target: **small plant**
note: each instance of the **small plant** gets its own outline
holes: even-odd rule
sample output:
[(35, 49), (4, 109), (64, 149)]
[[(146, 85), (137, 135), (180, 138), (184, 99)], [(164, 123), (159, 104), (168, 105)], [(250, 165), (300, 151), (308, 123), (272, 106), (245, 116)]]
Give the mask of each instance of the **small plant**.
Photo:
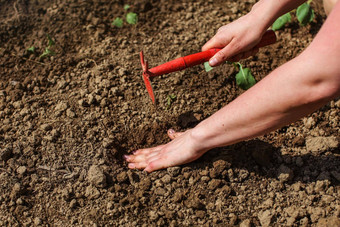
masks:
[(46, 47), (44, 52), (38, 57), (41, 59), (43, 59), (47, 57), (54, 56), (55, 54), (55, 53), (51, 48), (55, 45), (55, 41), (50, 37), (51, 36), (47, 34), (48, 42), (48, 43), (47, 47)]
[[(137, 14), (133, 12), (130, 12), (126, 14), (125, 18), (127, 23), (133, 25), (137, 24), (138, 20), (138, 16)], [(112, 25), (119, 28), (123, 27), (124, 21), (119, 17), (117, 17), (113, 20)], [(126, 4), (124, 6), (124, 10), (126, 11), (130, 9), (131, 7), (130, 5)]]
[(205, 71), (208, 72), (212, 70), (214, 68), (209, 65), (209, 62), (204, 62)]
[(33, 46), (29, 48), (26, 50), (30, 53), (34, 54), (35, 52), (35, 47)]
[(117, 26), (115, 27), (121, 28), (123, 25), (123, 20), (119, 17), (115, 18), (115, 19), (112, 23), (112, 25)]
[(312, 9), (310, 5), (310, 1), (307, 1), (309, 2), (303, 4), (298, 7), (296, 12), (298, 21), (299, 21), (302, 26), (306, 26), (309, 23), (313, 21), (314, 17), (314, 10)]
[(287, 13), (281, 16), (273, 23), (272, 28), (275, 32), (276, 31), (280, 29), (286, 24), (289, 22), (291, 22), (291, 16), (290, 12)]
[(130, 5), (126, 4), (124, 6), (124, 10), (128, 10), (130, 7)]
[(137, 23), (138, 19), (138, 17), (136, 13), (130, 12), (126, 15), (126, 20), (128, 23), (133, 25)]
[(239, 67), (239, 71), (236, 75), (236, 83), (241, 89), (246, 90), (255, 85), (256, 81), (252, 74), (250, 69), (248, 68), (243, 68), (242, 64), (238, 62), (237, 63), (233, 63), (234, 67), (237, 68)]
[[(240, 71), (235, 76), (237, 87), (238, 85), (241, 89), (246, 90), (253, 86), (256, 82), (256, 81), (252, 74), (250, 69), (248, 68), (243, 68), (242, 64), (239, 62), (233, 62), (234, 67)], [(214, 68), (210, 66), (208, 62), (206, 62), (204, 63), (205, 71), (208, 72), (210, 71)]]
[[(296, 12), (296, 16), (301, 26), (306, 26), (307, 24), (312, 22), (314, 18), (314, 10), (310, 7), (311, 0), (307, 1), (309, 2), (304, 3), (297, 8)], [(286, 24), (290, 22), (291, 22), (291, 12), (289, 12), (281, 16), (273, 23), (272, 28), (275, 31), (281, 29)]]
[(168, 95), (166, 99), (167, 103), (166, 109), (170, 109), (171, 105), (173, 102), (177, 97), (177, 96), (173, 94), (169, 94), (171, 95)]

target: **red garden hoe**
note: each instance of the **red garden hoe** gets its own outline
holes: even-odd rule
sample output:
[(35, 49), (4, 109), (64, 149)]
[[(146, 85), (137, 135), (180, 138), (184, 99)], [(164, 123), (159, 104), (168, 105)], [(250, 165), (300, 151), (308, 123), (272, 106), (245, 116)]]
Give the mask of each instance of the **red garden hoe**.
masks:
[[(209, 50), (190, 55), (178, 58), (160, 65), (150, 69), (148, 69), (148, 62), (144, 60), (143, 51), (140, 52), (140, 56), (143, 72), (143, 78), (146, 88), (153, 103), (155, 104), (155, 98), (150, 81), (150, 77), (153, 77), (173, 72), (182, 70), (196, 65), (201, 64), (207, 61), (219, 51), (222, 49), (211, 49)], [(276, 42), (276, 36), (273, 30), (266, 31), (261, 40), (256, 47), (258, 48), (270, 45)]]

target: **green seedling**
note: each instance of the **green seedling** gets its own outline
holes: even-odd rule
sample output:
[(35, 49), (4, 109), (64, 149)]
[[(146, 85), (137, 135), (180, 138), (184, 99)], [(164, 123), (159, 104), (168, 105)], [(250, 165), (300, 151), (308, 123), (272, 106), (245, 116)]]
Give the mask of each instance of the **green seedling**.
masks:
[(285, 14), (280, 17), (274, 22), (272, 26), (272, 30), (276, 31), (280, 29), (286, 24), (291, 21), (291, 16), (290, 12), (289, 12)]
[(166, 101), (167, 101), (167, 105), (166, 109), (170, 109), (171, 105), (173, 102), (177, 97), (177, 96), (173, 94), (169, 94), (171, 95), (168, 95)]
[(49, 34), (47, 34), (48, 42), (48, 47), (51, 47), (55, 45), (55, 41), (51, 38)]
[(44, 52), (39, 56), (40, 59), (44, 59), (46, 57), (54, 56), (55, 54), (55, 52), (51, 50), (47, 47), (46, 47)]
[(117, 26), (115, 27), (121, 28), (123, 25), (123, 20), (119, 17), (115, 18), (115, 19), (112, 23), (112, 25)]
[(239, 72), (236, 75), (236, 84), (241, 88), (244, 90), (246, 90), (255, 85), (256, 81), (252, 74), (250, 69), (248, 68), (243, 68), (242, 64), (238, 62), (237, 63), (233, 63), (236, 68), (238, 68), (237, 66), (239, 66)]
[(138, 17), (136, 13), (130, 12), (126, 15), (126, 20), (129, 24), (133, 24), (133, 25), (137, 23), (138, 19)]
[(301, 5), (297, 8), (297, 12), (296, 13), (298, 21), (299, 21), (302, 26), (305, 26), (309, 23), (313, 21), (314, 17), (314, 11), (311, 7), (309, 3), (310, 2), (308, 2)]
[[(301, 26), (305, 26), (313, 21), (315, 15), (314, 14), (314, 10), (310, 7), (311, 0), (307, 1), (309, 2), (304, 3), (297, 8), (296, 13), (297, 20), (298, 20)], [(288, 12), (280, 17), (273, 23), (272, 28), (275, 31), (280, 29), (284, 27), (287, 23), (291, 22), (291, 12)]]
[(33, 53), (34, 55), (35, 51), (35, 47), (33, 46), (29, 48), (26, 50), (30, 53)]
[(45, 51), (38, 57), (41, 59), (43, 59), (47, 57), (54, 56), (55, 54), (56, 53), (52, 50), (50, 49), (55, 45), (55, 41), (50, 37), (51, 36), (47, 34), (48, 41), (48, 45), (45, 49)]
[[(239, 62), (232, 62), (234, 63), (226, 62), (229, 64), (233, 64), (236, 69), (240, 71), (236, 74), (235, 80), (236, 78), (236, 83), (241, 89), (246, 90), (253, 86), (256, 82), (256, 81), (252, 74), (250, 69), (248, 68), (243, 68), (242, 64)], [(210, 71), (214, 68), (210, 66), (208, 62), (206, 62), (204, 63), (205, 71), (208, 72)]]
[[(133, 12), (130, 12), (126, 14), (125, 18), (127, 23), (132, 25), (137, 24), (138, 20), (138, 16), (137, 14)], [(122, 28), (124, 23), (123, 19), (119, 18), (121, 17), (116, 17), (112, 23), (113, 26), (120, 28)], [(126, 4), (124, 6), (124, 10), (126, 11), (130, 9), (131, 7), (130, 5)]]
[(205, 71), (208, 72), (212, 70), (214, 68), (210, 66), (209, 62), (204, 62)]
[(128, 10), (130, 7), (130, 5), (126, 4), (124, 6), (124, 10)]

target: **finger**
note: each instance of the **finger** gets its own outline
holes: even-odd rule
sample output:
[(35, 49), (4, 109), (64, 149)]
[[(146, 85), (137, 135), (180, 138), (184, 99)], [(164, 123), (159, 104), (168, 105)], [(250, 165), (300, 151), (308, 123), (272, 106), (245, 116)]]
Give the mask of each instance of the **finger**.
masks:
[(241, 45), (240, 43), (235, 40), (237, 39), (233, 39), (228, 45), (214, 55), (209, 61), (209, 65), (213, 67), (217, 66), (223, 63), (228, 59), (235, 55), (239, 54), (240, 51), (242, 46)]
[(162, 145), (152, 148), (145, 149), (141, 150), (138, 151), (140, 152), (135, 152), (131, 155), (124, 155), (124, 159), (128, 162), (138, 162), (142, 161), (146, 159), (151, 155), (154, 154), (152, 153), (158, 154), (158, 152), (162, 149), (164, 145)]
[(136, 155), (124, 156), (124, 157), (126, 161), (132, 163), (137, 162), (141, 162), (146, 160), (147, 159), (147, 155), (145, 154), (138, 154), (140, 155)]
[(205, 51), (214, 48), (221, 48), (225, 47), (229, 42), (230, 44), (231, 38), (228, 38), (224, 37), (222, 41), (218, 34), (218, 32), (214, 37), (209, 40), (204, 46), (203, 44), (202, 51)]
[(170, 128), (167, 132), (167, 133), (171, 140), (172, 138), (172, 140), (183, 134), (183, 132), (176, 132), (175, 130), (171, 129)]
[(150, 172), (172, 166), (170, 162), (169, 164), (167, 160), (164, 156), (162, 156), (158, 158), (148, 163), (148, 164), (144, 170), (145, 171), (150, 173)]
[(130, 163), (128, 164), (128, 168), (133, 169), (143, 169), (147, 167), (148, 163), (146, 162), (137, 162), (135, 163)]
[(159, 152), (154, 152), (156, 153), (151, 153), (149, 156), (142, 160), (138, 161), (130, 162), (128, 165), (129, 168), (134, 169), (142, 169), (146, 168), (149, 163), (154, 161), (160, 158)]
[(163, 149), (161, 148), (165, 145), (161, 145), (154, 147), (150, 148), (140, 149), (133, 152), (132, 153), (133, 155), (146, 154), (153, 152), (157, 150)]

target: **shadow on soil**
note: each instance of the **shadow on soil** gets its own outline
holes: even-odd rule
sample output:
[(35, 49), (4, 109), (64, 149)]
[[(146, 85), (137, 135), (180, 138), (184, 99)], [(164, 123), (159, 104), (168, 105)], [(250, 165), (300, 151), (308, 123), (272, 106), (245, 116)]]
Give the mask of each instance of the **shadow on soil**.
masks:
[(285, 170), (291, 170), (292, 179), (285, 183), (292, 184), (299, 182), (308, 183), (315, 182), (319, 180), (329, 180), (332, 185), (339, 185), (340, 183), (337, 178), (339, 174), (340, 157), (335, 154), (339, 153), (339, 149), (333, 150), (321, 155), (305, 154), (307, 155), (281, 155), (279, 149), (265, 142), (256, 139), (246, 142), (242, 142), (232, 146), (214, 149), (208, 152), (197, 161), (187, 165), (194, 169), (205, 169), (206, 167), (219, 160), (223, 160), (229, 163), (231, 169), (241, 169), (246, 170), (250, 173), (254, 173), (263, 177), (277, 179), (281, 173), (286, 173), (279, 167), (286, 166)]

